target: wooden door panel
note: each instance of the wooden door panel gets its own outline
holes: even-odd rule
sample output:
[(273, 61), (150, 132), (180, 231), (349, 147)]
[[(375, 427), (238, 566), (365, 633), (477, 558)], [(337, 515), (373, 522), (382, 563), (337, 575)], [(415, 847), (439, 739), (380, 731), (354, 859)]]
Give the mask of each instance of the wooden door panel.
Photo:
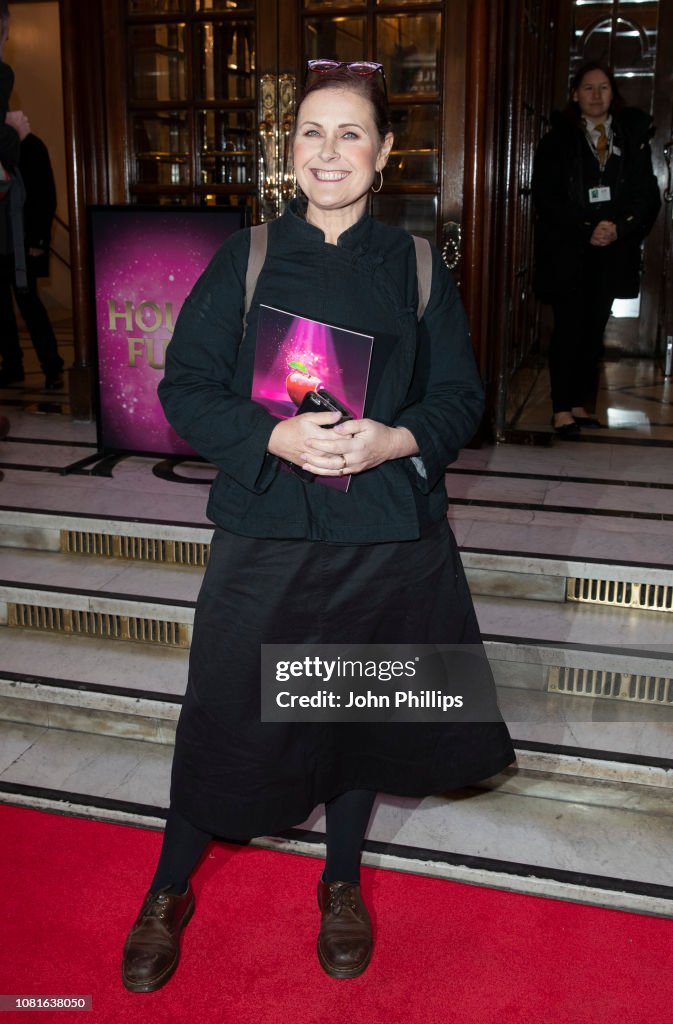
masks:
[[(340, 0), (338, 11), (319, 0), (89, 0), (84, 16), (74, 0), (61, 0), (67, 105), (73, 141), (69, 158), (72, 175), (71, 220), (74, 230), (73, 266), (86, 267), (86, 203), (248, 203), (259, 220), (258, 194), (265, 175), (260, 146), (260, 86), (264, 76), (301, 76), (306, 56), (382, 58), (385, 64), (398, 140), (383, 192), (371, 200), (374, 214), (440, 242), (443, 221), (462, 222), (463, 204), (466, 55), (468, 51), (468, 0)], [(92, 356), (88, 333), (88, 290), (84, 280), (75, 300), (82, 369), (89, 367)]]

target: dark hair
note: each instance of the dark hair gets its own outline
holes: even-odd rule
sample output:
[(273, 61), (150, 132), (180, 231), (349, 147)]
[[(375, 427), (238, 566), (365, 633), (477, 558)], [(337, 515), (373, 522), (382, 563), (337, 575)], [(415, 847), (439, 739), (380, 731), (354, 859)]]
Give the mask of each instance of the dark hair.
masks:
[(360, 75), (344, 67), (327, 73), (315, 74), (309, 77), (310, 84), (305, 88), (297, 106), (297, 117), (303, 100), (315, 92), (329, 88), (354, 92), (369, 102), (372, 108), (373, 117), (377, 130), (382, 141), (391, 129), (390, 113), (383, 85), (379, 78), (380, 72), (369, 75)]
[(625, 104), (618, 87), (613, 71), (601, 62), (591, 61), (583, 64), (576, 70), (570, 82), (568, 103), (565, 110), (567, 116), (578, 121), (581, 116), (579, 105), (573, 98), (575, 91), (579, 89), (585, 76), (592, 71), (600, 71), (606, 76), (610, 84), (612, 92), (612, 98), (609, 110), (610, 114), (617, 113), (624, 108)]

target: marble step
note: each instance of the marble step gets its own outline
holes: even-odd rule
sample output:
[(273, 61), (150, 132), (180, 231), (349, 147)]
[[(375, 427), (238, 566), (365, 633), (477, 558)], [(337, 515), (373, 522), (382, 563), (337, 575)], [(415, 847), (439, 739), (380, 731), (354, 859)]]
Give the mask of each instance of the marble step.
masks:
[[(501, 710), (519, 747), (533, 746), (553, 750), (600, 752), (600, 757), (673, 764), (673, 658), (632, 652), (628, 657), (616, 650), (487, 637), (484, 642), (496, 682)], [(0, 630), (0, 719), (171, 744), (187, 677), (188, 650), (151, 644), (111, 642), (107, 639), (9, 628)], [(614, 679), (620, 680), (619, 699), (614, 696)], [(612, 696), (600, 695), (610, 681)]]
[(159, 567), (113, 559), (93, 559), (52, 552), (41, 552), (19, 549), (5, 549), (0, 555), (0, 625), (24, 624), (39, 629), (106, 637), (117, 640), (135, 640), (164, 645), (189, 647), (195, 602), (204, 569), (189, 566)]
[[(9, 719), (45, 723), (170, 742), (177, 713), (167, 698), (180, 692), (186, 678), (185, 659), (190, 640), (193, 607), (203, 569), (185, 566), (157, 567), (118, 560), (96, 560), (59, 553), (9, 549), (2, 553), (3, 581), (0, 585), (0, 622), (7, 623), (13, 603), (42, 624), (91, 634), (44, 632), (9, 627), (0, 631), (0, 664), (3, 679), (2, 714)], [(478, 597), (475, 603), (499, 691), (502, 710), (517, 739), (529, 744), (615, 753), (627, 757), (672, 761), (673, 666), (669, 615), (625, 609)], [(106, 697), (78, 699), (78, 690), (114, 688)], [(100, 674), (107, 663), (117, 666), (110, 676)], [(619, 699), (614, 699), (614, 676), (619, 676)], [(142, 692), (138, 703), (138, 689), (157, 691), (157, 698)], [(126, 670), (127, 651), (136, 664)], [(130, 641), (131, 636), (147, 640), (144, 644)], [(139, 666), (141, 649), (147, 664)]]
[[(619, 547), (616, 543), (614, 559), (562, 557), (515, 551), (463, 548), (462, 557), (473, 594), (562, 602), (569, 600), (636, 608), (643, 611), (673, 611), (673, 565), (618, 560)], [(119, 559), (137, 560), (139, 564), (169, 567), (181, 566), (201, 567), (206, 564), (212, 529), (208, 524), (157, 522), (41, 513), (0, 508), (0, 578), (4, 577), (2, 563), (11, 560), (11, 549), (59, 552), (67, 549), (75, 557), (115, 562)], [(461, 508), (453, 508), (451, 513), (461, 527)]]
[[(667, 773), (653, 772), (633, 782), (613, 781), (601, 765), (603, 777), (591, 775), (591, 765), (584, 764), (585, 775), (561, 775), (523, 757), (517, 765), (468, 790), (417, 800), (379, 795), (368, 834), (365, 859), (369, 863), (521, 891), (673, 916), (672, 808)], [(0, 722), (0, 801), (161, 828), (168, 800), (171, 752), (166, 745)], [(324, 816), (318, 807), (305, 822), (286, 834), (254, 841), (278, 849), (293, 849), (315, 856), (324, 856)]]
[[(156, 566), (119, 559), (96, 559), (59, 553), (6, 548), (0, 551), (0, 623), (8, 624), (8, 605), (15, 603), (36, 607), (46, 607), (161, 619), (184, 625), (187, 638), (193, 617), (193, 610), (203, 573), (203, 567), (187, 565)], [(476, 602), (482, 633), (513, 639), (520, 638), (572, 645), (614, 646), (627, 652), (640, 650), (667, 651), (671, 646), (671, 617), (667, 612), (654, 611), (644, 614), (641, 609), (535, 601), (524, 598), (503, 598), (477, 595)]]
[[(203, 571), (202, 567), (178, 566), (157, 567), (114, 559), (92, 559), (57, 553), (14, 549), (1, 552), (0, 623), (8, 625), (12, 604), (28, 608), (153, 620), (175, 624), (183, 628), (183, 642), (177, 646), (188, 646), (194, 607)], [(522, 661), (531, 665), (551, 644), (565, 649), (566, 664), (618, 670), (624, 659), (639, 659), (644, 651), (653, 662), (653, 671), (663, 672), (673, 650), (669, 614), (658, 611), (644, 615), (637, 609), (587, 606), (570, 603), (560, 605), (517, 598), (507, 599), (477, 596), (475, 602), (482, 631), (493, 642), (501, 640), (515, 648), (498, 660)], [(637, 663), (633, 672), (644, 671)], [(530, 681), (522, 685), (540, 686)], [(534, 650), (533, 659), (526, 651)]]
[(526, 475), (515, 471), (507, 474), (485, 473), (481, 470), (466, 472), (452, 468), (445, 477), (449, 500), (466, 504), (504, 505), (516, 507), (565, 510), (591, 514), (599, 513), (638, 520), (673, 520), (673, 488), (668, 484), (658, 486), (651, 481), (631, 481), (627, 487), (621, 479), (570, 479), (549, 475)]

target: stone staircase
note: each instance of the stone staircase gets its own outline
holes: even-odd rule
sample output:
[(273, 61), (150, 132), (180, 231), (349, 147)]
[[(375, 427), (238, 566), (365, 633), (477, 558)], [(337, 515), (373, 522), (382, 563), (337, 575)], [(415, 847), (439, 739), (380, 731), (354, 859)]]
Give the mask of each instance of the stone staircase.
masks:
[[(517, 765), (472, 789), (416, 801), (381, 796), (369, 833), (366, 859), (385, 866), (673, 916), (673, 556), (666, 485), (668, 451), (658, 449), (638, 481), (626, 489), (618, 464), (602, 469), (621, 504), (596, 514), (595, 477), (562, 493), (570, 461), (576, 477), (580, 445), (566, 444), (543, 465), (547, 475), (531, 472), (531, 450), (495, 449), (466, 453), (448, 480), (454, 529), (461, 545), (503, 711), (517, 744)], [(133, 459), (100, 479), (89, 470), (64, 478), (58, 472), (73, 452), (52, 444), (50, 465), (45, 468), (45, 450), (28, 437), (3, 445), (4, 473), (0, 506), (0, 800), (160, 827), (167, 803), (173, 735), (185, 682), (193, 612), (211, 533), (203, 515), (208, 478), (205, 466), (156, 473), (156, 460)], [(317, 809), (308, 821), (283, 836), (259, 840), (267, 845), (320, 856), (325, 822)], [(505, 480), (507, 495), (498, 505), (496, 484)], [(180, 472), (190, 476), (192, 487), (177, 482)], [(545, 479), (555, 503), (546, 500)]]

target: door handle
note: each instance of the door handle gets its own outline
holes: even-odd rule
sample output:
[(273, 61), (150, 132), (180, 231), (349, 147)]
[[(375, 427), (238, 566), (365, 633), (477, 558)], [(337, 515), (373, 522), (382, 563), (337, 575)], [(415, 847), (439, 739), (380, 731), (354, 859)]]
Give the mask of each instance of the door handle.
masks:
[(274, 196), (273, 182), (275, 159), (275, 135), (273, 123), (266, 121), (261, 121), (258, 127), (259, 134), (262, 175), (262, 196), (264, 200), (269, 201), (273, 200)]
[(275, 130), (276, 108), (276, 78), (272, 75), (263, 75), (260, 80), (260, 89), (258, 133), (260, 146), (259, 174), (260, 178), (259, 190), (260, 206), (263, 220), (269, 219), (276, 215), (274, 210), (269, 208), (275, 197), (274, 187), (276, 171), (276, 135)]
[(663, 195), (664, 201), (668, 203), (673, 202), (673, 137), (665, 145), (663, 150), (667, 168), (667, 183)]
[(444, 261), (449, 270), (455, 270), (459, 264), (462, 254), (462, 231), (461, 226), (458, 222), (451, 221), (443, 223), (442, 236), (442, 248), (441, 253)]
[(284, 203), (291, 199), (295, 191), (294, 175), (292, 163), (292, 153), (291, 140), (294, 122), (295, 90), (296, 85), (294, 77), (288, 74), (282, 74), (279, 80), (279, 120), (281, 125), (282, 141), (282, 162), (280, 180), (280, 199)]
[(260, 78), (258, 135), (259, 139), (259, 185), (260, 221), (267, 221), (280, 215), (286, 202), (294, 195), (294, 181), (292, 164), (291, 141), (293, 126), (293, 113), (295, 94), (295, 78), (290, 75), (284, 74), (280, 76), (265, 75)]

